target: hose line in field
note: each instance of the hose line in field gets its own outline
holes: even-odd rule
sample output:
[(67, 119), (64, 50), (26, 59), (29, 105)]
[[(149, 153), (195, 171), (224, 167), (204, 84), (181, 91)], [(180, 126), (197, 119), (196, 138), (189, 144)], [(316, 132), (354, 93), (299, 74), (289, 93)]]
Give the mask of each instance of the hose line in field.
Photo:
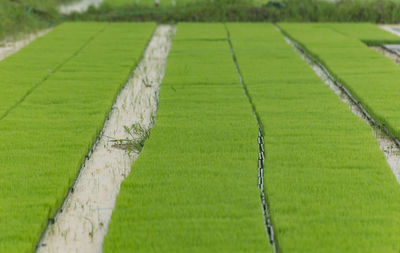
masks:
[(228, 28), (225, 23), (225, 28), (227, 32), (227, 40), (230, 47), (231, 52), (235, 68), (238, 74), (240, 83), (242, 84), (243, 90), (248, 100), (251, 105), (253, 113), (256, 119), (258, 126), (258, 144), (259, 148), (258, 167), (258, 181), (257, 185), (260, 193), (261, 204), (264, 221), (265, 228), (269, 238), (269, 241), (273, 248), (274, 253), (278, 253), (279, 249), (277, 239), (274, 230), (271, 217), (269, 210), (268, 200), (264, 188), (264, 163), (265, 159), (264, 140), (263, 128), (262, 123), (257, 113), (256, 108), (250, 96), (240, 70), (233, 47), (230, 36), (230, 33)]

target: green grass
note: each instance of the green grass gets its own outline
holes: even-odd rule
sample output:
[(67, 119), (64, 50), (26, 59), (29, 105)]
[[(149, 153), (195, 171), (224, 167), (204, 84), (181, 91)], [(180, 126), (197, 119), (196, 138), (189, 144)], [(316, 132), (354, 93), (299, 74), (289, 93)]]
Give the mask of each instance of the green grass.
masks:
[(123, 181), (104, 244), (103, 252), (272, 252), (265, 230), (259, 193), (257, 186), (257, 167), (258, 163), (257, 124), (236, 73), (226, 38), (226, 32), (222, 24), (186, 24), (180, 24), (168, 59), (167, 71), (160, 93), (160, 100), (156, 124), (139, 157), (133, 166), (131, 174)]
[[(228, 24), (233, 45), (243, 77), (264, 127), (266, 145), (265, 178), (265, 188), (270, 203), (271, 215), (281, 252), (399, 252), (400, 248), (400, 188), (381, 151), (369, 126), (351, 112), (346, 104), (340, 101), (336, 94), (319, 79), (311, 69), (284, 40), (282, 35), (269, 24)], [(357, 61), (353, 62), (347, 56), (353, 53), (343, 50), (347, 43), (331, 43), (323, 29), (315, 29), (314, 34), (304, 29), (307, 25), (283, 24), (283, 28), (297, 38), (307, 37), (312, 42), (306, 43), (311, 49), (316, 45), (321, 45), (331, 57), (337, 57), (337, 63), (341, 62), (343, 70), (359, 72), (353, 75), (362, 78), (365, 74), (376, 86), (377, 74), (372, 68), (366, 69), (372, 74), (364, 73), (364, 68), (355, 68)], [(377, 60), (383, 58), (373, 53)], [(358, 41), (350, 45), (362, 45)], [(364, 84), (364, 90), (368, 89), (368, 84)], [(360, 64), (367, 62), (357, 59)], [(374, 66), (382, 64), (379, 60)], [(380, 93), (376, 87), (373, 92)]]
[[(46, 80), (0, 122), (0, 252), (32, 252), (41, 233), (47, 224), (47, 218), (51, 217), (61, 205), (87, 154), (98, 134), (117, 94), (141, 56), (155, 26), (151, 23), (133, 24), (89, 24), (82, 23), (64, 25), (4, 62), (2, 66), (6, 66), (10, 62), (9, 71), (15, 70), (20, 79), (15, 76), (14, 85), (24, 87), (28, 85), (30, 75), (36, 81), (43, 77), (40, 72), (45, 72), (48, 67), (54, 67), (64, 60), (64, 64), (56, 72), (51, 74)], [(29, 62), (37, 64), (32, 70), (22, 74), (18, 67)], [(101, 31), (83, 48), (76, 51), (87, 39), (87, 37), (101, 27)], [(59, 45), (59, 57), (47, 56)], [(34, 49), (49, 48), (49, 53)], [(0, 78), (0, 87), (7, 83)], [(30, 60), (29, 56), (35, 57), (36, 61)], [(7, 93), (9, 89), (1, 89)]]
[[(387, 32), (380, 31), (378, 27), (370, 25), (366, 25), (364, 34), (358, 34), (361, 25), (346, 24), (339, 25), (335, 24), (280, 24), (280, 27), (293, 38), (298, 41), (310, 52), (324, 63), (333, 75), (349, 89), (352, 93), (377, 120), (384, 124), (396, 135), (400, 138), (400, 114), (398, 109), (399, 91), (398, 80), (400, 80), (400, 70), (398, 65), (390, 59), (371, 49), (358, 39), (369, 41), (399, 42), (400, 38)], [(356, 32), (356, 36), (352, 36), (348, 35), (352, 30)], [(372, 37), (374, 33), (377, 37)]]

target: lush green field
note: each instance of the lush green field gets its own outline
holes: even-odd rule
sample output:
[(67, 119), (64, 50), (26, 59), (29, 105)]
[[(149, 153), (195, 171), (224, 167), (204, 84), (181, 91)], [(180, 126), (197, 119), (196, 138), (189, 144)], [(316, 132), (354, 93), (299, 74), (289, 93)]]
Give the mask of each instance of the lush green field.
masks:
[[(258, 163), (257, 123), (236, 72), (228, 41), (232, 42), (236, 60), (255, 109), (263, 126), (266, 153), (264, 181), (274, 228), (281, 252), (400, 252), (400, 188), (381, 151), (369, 126), (351, 112), (299, 56), (272, 24), (229, 23), (225, 26), (220, 23), (180, 23), (168, 60), (166, 75), (162, 84), (156, 125), (142, 152), (122, 186), (105, 240), (103, 252), (273, 252), (266, 233), (257, 183)], [(139, 59), (155, 27), (154, 23), (66, 23), (0, 63), (0, 111), (0, 252), (32, 252), (47, 223), (61, 205), (89, 150), (93, 145), (116, 96)], [(372, 44), (400, 42), (399, 38), (370, 24), (313, 23), (309, 24), (281, 23), (280, 28), (322, 62), (363, 104), (379, 120), (400, 137), (399, 89), (400, 69), (393, 61), (368, 48), (366, 44)]]
[[(272, 219), (280, 248), (282, 252), (399, 252), (400, 248), (400, 188), (385, 159), (368, 125), (351, 113), (346, 104), (342, 103), (335, 93), (320, 80), (311, 69), (284, 40), (282, 35), (269, 24), (228, 24), (234, 49), (244, 80), (264, 126), (266, 147), (265, 176), (266, 193), (269, 199)], [(299, 28), (307, 25), (285, 25), (284, 28), (293, 27), (296, 36), (307, 36), (315, 42), (327, 45), (326, 52), (342, 59), (343, 69), (352, 70), (345, 53), (335, 50), (342, 45), (330, 43), (325, 33), (319, 30), (311, 34)]]
[[(399, 42), (399, 37), (380, 30), (377, 26), (367, 25), (361, 30), (361, 25), (345, 24), (280, 24), (280, 27), (293, 38), (298, 41), (310, 52), (316, 57), (321, 60), (334, 75), (339, 80), (349, 89), (374, 117), (384, 124), (396, 135), (400, 137), (400, 108), (398, 105), (400, 88), (397, 81), (400, 80), (400, 70), (397, 64), (390, 59), (367, 47), (360, 39), (368, 42), (373, 41)], [(351, 30), (357, 31), (353, 36), (349, 35)]]
[(139, 158), (134, 164), (131, 174), (123, 183), (105, 240), (103, 252), (272, 252), (266, 234), (257, 184), (258, 146), (257, 140), (258, 128), (249, 103), (244, 95), (236, 73), (226, 38), (226, 32), (222, 24), (186, 24), (178, 24), (178, 30), (169, 56), (166, 75), (162, 85), (156, 125)]
[[(36, 84), (38, 79), (44, 81), (4, 118), (0, 122), (0, 252), (32, 252), (41, 233), (47, 224), (47, 218), (51, 217), (61, 205), (89, 150), (93, 144), (117, 94), (142, 54), (155, 26), (153, 23), (97, 24), (65, 24), (30, 46), (2, 63), (2, 69), (10, 63), (8, 71), (15, 74), (14, 79), (0, 79), (0, 88), (14, 80), (14, 86), (29, 87)], [(28, 63), (38, 64), (25, 72), (16, 69)], [(49, 55), (56, 47), (56, 43), (59, 47), (60, 54)], [(43, 80), (49, 67), (53, 72)], [(30, 84), (28, 78), (32, 76), (34, 81)], [(87, 38), (96, 34), (89, 42)], [(48, 47), (49, 53), (42, 49)], [(77, 38), (70, 38), (75, 34)], [(33, 56), (35, 61), (28, 57)], [(20, 96), (24, 92), (16, 94)]]

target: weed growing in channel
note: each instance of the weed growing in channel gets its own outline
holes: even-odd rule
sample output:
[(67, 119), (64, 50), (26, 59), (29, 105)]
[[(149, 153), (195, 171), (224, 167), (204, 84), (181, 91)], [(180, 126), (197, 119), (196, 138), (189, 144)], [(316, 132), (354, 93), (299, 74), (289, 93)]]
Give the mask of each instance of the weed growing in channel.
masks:
[(140, 123), (136, 123), (129, 127), (128, 126), (124, 126), (125, 131), (128, 135), (128, 137), (123, 139), (111, 139), (110, 142), (114, 143), (112, 147), (121, 149), (126, 150), (129, 154), (134, 153), (138, 154), (143, 149), (145, 140), (149, 137), (150, 133), (150, 131), (149, 130), (144, 128)]

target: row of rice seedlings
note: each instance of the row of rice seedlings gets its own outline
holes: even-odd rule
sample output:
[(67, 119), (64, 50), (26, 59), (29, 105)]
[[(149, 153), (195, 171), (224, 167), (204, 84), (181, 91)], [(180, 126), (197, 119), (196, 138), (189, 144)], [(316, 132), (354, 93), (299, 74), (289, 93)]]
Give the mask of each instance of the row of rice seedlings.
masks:
[(4, 117), (10, 110), (23, 100), (25, 96), (51, 76), (54, 72), (90, 41), (90, 39), (105, 27), (105, 23), (89, 23), (82, 25), (79, 23), (64, 23), (45, 36), (37, 39), (19, 51), (20, 53), (12, 55), (0, 62), (0, 89), (5, 92), (0, 92), (0, 119)]
[[(233, 46), (244, 81), (264, 127), (266, 151), (265, 170), (265, 187), (270, 205), (270, 211), (281, 252), (398, 252), (400, 247), (398, 240), (400, 233), (400, 189), (368, 125), (363, 122), (348, 109), (347, 105), (340, 100), (285, 41), (282, 35), (270, 24), (228, 24)], [(337, 61), (346, 54), (337, 49), (346, 45), (330, 43), (321, 27), (311, 34), (300, 28), (308, 26), (291, 24), (283, 26), (300, 37), (306, 37), (313, 41), (310, 47), (318, 43), (322, 45), (330, 44), (325, 51), (332, 56), (338, 55)], [(343, 59), (339, 61), (348, 66), (346, 71), (353, 71)]]
[[(54, 74), (50, 76), (0, 122), (0, 207), (0, 252), (31, 252), (47, 223), (47, 219), (53, 217), (54, 213), (61, 205), (85, 158), (96, 139), (117, 94), (138, 61), (155, 27), (154, 23), (124, 23), (122, 24), (100, 24), (105, 29), (96, 35), (89, 44), (66, 62)], [(64, 39), (74, 34), (73, 29), (78, 28), (80, 32), (88, 31), (90, 27), (99, 25), (81, 23), (72, 25), (67, 24), (55, 30), (50, 36), (58, 35), (59, 39), (51, 42), (45, 37), (31, 47), (43, 48), (46, 44), (49, 48), (62, 48)], [(34, 56), (44, 52), (27, 49), (16, 54), (15, 58), (24, 58), (25, 53)], [(31, 72), (28, 72), (22, 79), (28, 78)], [(65, 32), (64, 38), (57, 30)], [(67, 26), (70, 30), (68, 34)], [(42, 41), (45, 45), (41, 46)]]
[(396, 63), (368, 47), (365, 43), (373, 41), (380, 42), (378, 41), (395, 43), (400, 41), (399, 37), (382, 30), (376, 26), (367, 24), (347, 24), (286, 24), (284, 23), (279, 25), (286, 34), (293, 39), (298, 42), (315, 57), (321, 61), (327, 68), (354, 96), (367, 110), (376, 120), (383, 124), (395, 135), (400, 137), (400, 112), (396, 108), (398, 103), (400, 88), (398, 84), (400, 77), (400, 70)]
[(232, 59), (229, 46), (226, 40), (226, 31), (222, 24), (186, 24), (179, 24), (168, 60), (166, 75), (162, 85), (156, 124), (130, 174), (123, 182), (104, 243), (103, 252), (272, 252), (265, 231), (257, 184), (258, 148), (257, 138), (258, 128), (249, 103), (243, 93)]

